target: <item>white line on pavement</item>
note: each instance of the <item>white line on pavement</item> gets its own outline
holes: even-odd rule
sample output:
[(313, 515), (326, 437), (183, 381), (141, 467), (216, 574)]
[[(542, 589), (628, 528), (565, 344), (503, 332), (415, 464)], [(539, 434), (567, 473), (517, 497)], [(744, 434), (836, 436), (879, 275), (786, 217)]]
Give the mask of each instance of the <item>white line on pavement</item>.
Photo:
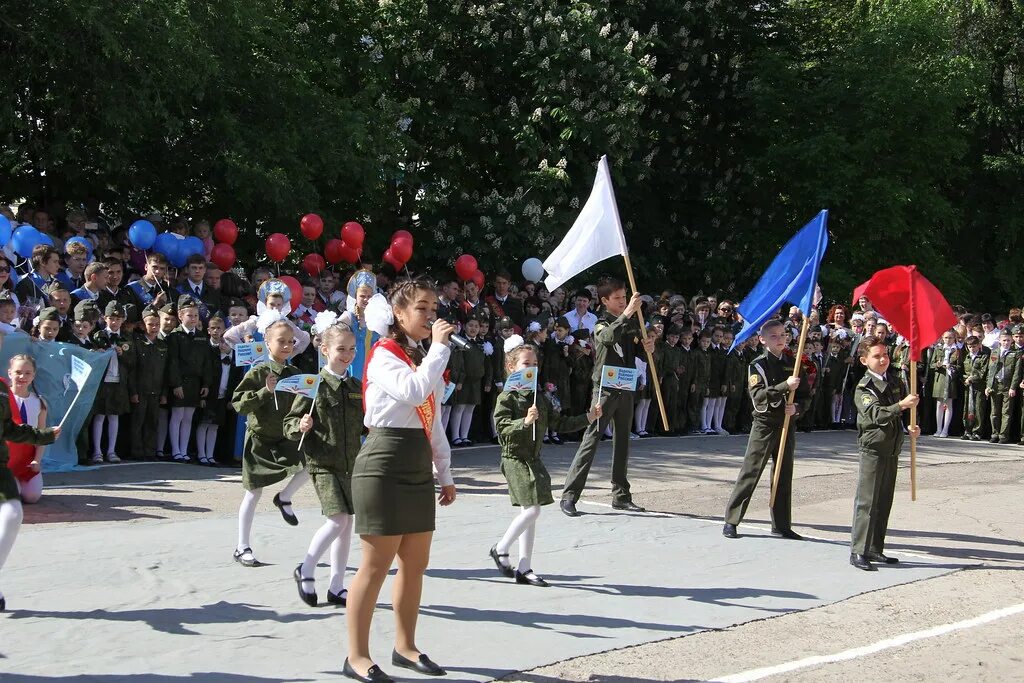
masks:
[(988, 612), (973, 618), (901, 635), (876, 642), (870, 645), (849, 649), (835, 654), (810, 657), (773, 666), (754, 669), (714, 679), (709, 683), (747, 683), (813, 666), (851, 660), (885, 650), (903, 646), (915, 641), (936, 637), (957, 631), (975, 627), (1024, 612), (1024, 602), (1012, 606)]

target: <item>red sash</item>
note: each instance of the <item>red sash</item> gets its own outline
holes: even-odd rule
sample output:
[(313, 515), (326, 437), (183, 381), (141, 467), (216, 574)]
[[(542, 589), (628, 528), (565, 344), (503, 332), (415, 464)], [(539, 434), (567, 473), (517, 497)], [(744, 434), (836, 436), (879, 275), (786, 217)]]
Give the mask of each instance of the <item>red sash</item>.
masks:
[[(434, 392), (431, 392), (425, 401), (415, 408), (428, 440), (430, 440), (436, 412)], [(397, 342), (390, 338), (382, 338), (371, 348), (366, 365), (367, 368), (377, 348), (383, 348), (404, 361), (415, 371), (417, 366), (413, 362), (405, 351)], [(362, 380), (364, 409), (365, 412), (365, 398), (368, 381), (367, 380), (368, 373), (364, 371)]]

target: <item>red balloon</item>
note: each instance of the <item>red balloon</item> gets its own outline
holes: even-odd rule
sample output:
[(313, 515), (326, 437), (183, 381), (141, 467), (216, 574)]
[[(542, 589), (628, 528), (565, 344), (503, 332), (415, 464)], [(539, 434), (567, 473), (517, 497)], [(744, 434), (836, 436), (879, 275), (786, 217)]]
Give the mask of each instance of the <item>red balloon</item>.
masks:
[(390, 249), (387, 249), (382, 257), (382, 261), (392, 266), (396, 271), (396, 272), (402, 270), (404, 263), (398, 260), (394, 255)]
[(411, 260), (413, 253), (413, 244), (411, 239), (400, 237), (394, 239), (389, 250), (394, 258), (404, 264)]
[(303, 268), (311, 277), (318, 277), (322, 271), (326, 269), (326, 263), (324, 258), (318, 254), (312, 253), (305, 256), (302, 263)]
[(392, 242), (393, 242), (399, 239), (407, 239), (411, 245), (414, 245), (414, 240), (413, 235), (409, 232), (405, 230), (397, 230), (392, 236)]
[(229, 245), (233, 245), (237, 239), (239, 230), (236, 224), (231, 219), (221, 219), (215, 223), (213, 231), (216, 241)]
[(466, 281), (471, 280), (476, 272), (478, 272), (478, 264), (476, 259), (472, 256), (467, 254), (463, 254), (456, 259), (455, 264), (455, 269), (456, 273), (461, 280)]
[(344, 245), (341, 239), (330, 239), (325, 246), (325, 253), (326, 261), (331, 264), (335, 264), (343, 260), (342, 249)]
[(223, 271), (228, 271), (234, 265), (236, 258), (236, 254), (234, 248), (228, 243), (219, 243), (214, 246), (211, 252), (211, 261), (215, 264)]
[(358, 222), (350, 221), (342, 225), (341, 236), (343, 241), (347, 244), (356, 249), (360, 249), (363, 245), (365, 237), (365, 230)]
[(267, 238), (266, 243), (266, 251), (271, 260), (278, 262), (283, 261), (289, 253), (291, 248), (290, 241), (287, 236), (281, 233), (274, 233)]
[(342, 259), (348, 263), (355, 264), (360, 262), (362, 250), (353, 247), (343, 242), (340, 251)]
[(315, 240), (319, 238), (323, 231), (323, 220), (316, 214), (311, 213), (303, 216), (300, 222), (300, 227), (301, 231), (306, 238), (311, 240)]
[(302, 286), (296, 278), (287, 275), (278, 278), (287, 285), (291, 293), (291, 299), (289, 303), (290, 307), (293, 311), (301, 304), (302, 298)]
[(470, 279), (477, 285), (478, 289), (482, 290), (484, 288), (485, 280), (485, 275), (480, 270), (476, 270)]

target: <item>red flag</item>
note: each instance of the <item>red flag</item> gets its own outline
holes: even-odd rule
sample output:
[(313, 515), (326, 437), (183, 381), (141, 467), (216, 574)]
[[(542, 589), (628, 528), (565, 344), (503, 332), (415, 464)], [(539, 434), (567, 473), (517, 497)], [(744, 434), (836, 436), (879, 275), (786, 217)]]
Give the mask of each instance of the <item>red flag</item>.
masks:
[(930, 346), (957, 323), (957, 318), (949, 304), (938, 289), (923, 276), (914, 265), (908, 266), (896, 266), (876, 272), (868, 281), (854, 290), (853, 299), (854, 305), (861, 296), (867, 296), (873, 306), (891, 325), (893, 329), (907, 339), (912, 361), (920, 360), (923, 350)]

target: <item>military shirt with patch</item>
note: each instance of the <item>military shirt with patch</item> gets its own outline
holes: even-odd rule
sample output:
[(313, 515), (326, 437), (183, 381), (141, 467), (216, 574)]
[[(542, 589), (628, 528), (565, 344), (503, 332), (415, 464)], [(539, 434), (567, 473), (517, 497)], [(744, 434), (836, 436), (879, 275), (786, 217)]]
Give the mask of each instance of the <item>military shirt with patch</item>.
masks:
[[(785, 406), (788, 399), (789, 391), (787, 380), (793, 373), (793, 359), (785, 354), (780, 358), (766, 351), (753, 360), (748, 367), (747, 387), (753, 404), (753, 416), (755, 420), (766, 422), (772, 425), (781, 426), (785, 418)], [(806, 373), (801, 371), (801, 382), (796, 392), (797, 416), (802, 412), (803, 404), (809, 397)]]

